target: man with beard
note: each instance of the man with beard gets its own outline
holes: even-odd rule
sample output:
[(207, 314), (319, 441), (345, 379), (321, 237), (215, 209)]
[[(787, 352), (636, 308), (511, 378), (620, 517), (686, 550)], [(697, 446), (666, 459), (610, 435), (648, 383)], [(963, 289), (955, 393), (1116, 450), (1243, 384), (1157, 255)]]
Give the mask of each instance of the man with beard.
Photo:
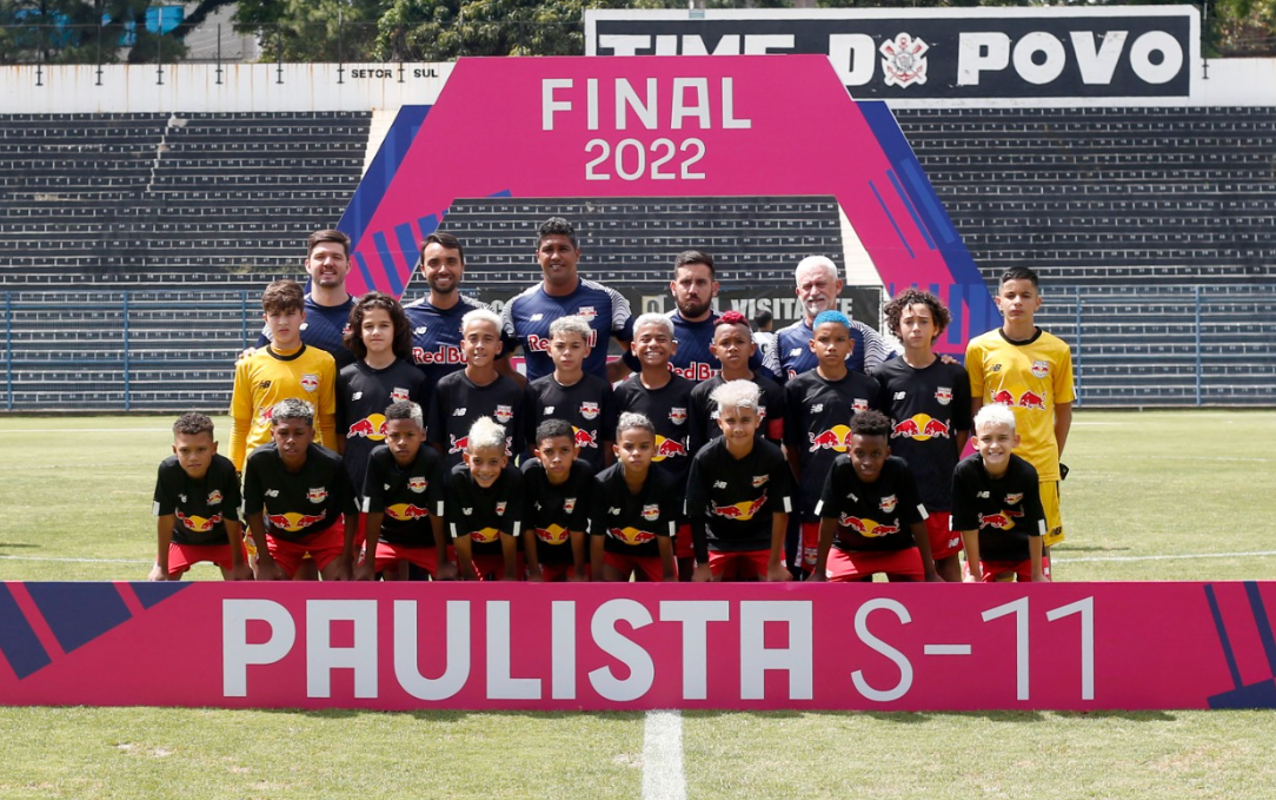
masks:
[[(355, 361), (355, 356), (345, 347), (343, 339), (355, 300), (346, 289), (346, 279), (350, 269), (349, 251), (350, 238), (340, 230), (327, 229), (314, 232), (307, 239), (306, 271), (310, 277), (311, 285), (304, 299), (305, 323), (301, 331), (301, 340), (305, 345), (322, 350), (333, 356), (338, 371)], [(269, 328), (264, 328), (255, 345), (258, 350), (271, 342)], [(243, 356), (251, 355), (252, 349), (244, 351)]]

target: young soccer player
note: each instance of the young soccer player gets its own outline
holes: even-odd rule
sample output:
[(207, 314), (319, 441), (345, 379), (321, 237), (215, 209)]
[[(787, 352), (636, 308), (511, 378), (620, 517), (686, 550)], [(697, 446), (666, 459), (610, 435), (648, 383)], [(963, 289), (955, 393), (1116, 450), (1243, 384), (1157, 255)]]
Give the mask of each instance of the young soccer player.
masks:
[(838, 455), (846, 453), (853, 437), (849, 424), (853, 415), (879, 406), (880, 388), (875, 380), (848, 368), (846, 359), (853, 346), (850, 320), (838, 311), (824, 311), (814, 318), (809, 346), (817, 360), (816, 368), (792, 377), (785, 386), (785, 435), (787, 455), (799, 486), (800, 529), (793, 564), (808, 574), (815, 566), (820, 536), (820, 518), (816, 510), (825, 479)]
[(503, 347), (500, 332), (500, 318), (488, 309), (476, 309), (465, 314), (462, 320), (462, 349), (466, 362), (465, 368), (440, 379), (431, 398), (427, 429), (427, 440), (439, 448), (444, 457), (445, 472), (449, 472), (463, 461), (469, 429), (479, 418), (488, 417), (507, 431), (506, 454), (511, 457), (515, 454), (514, 447), (523, 445), (523, 388), (512, 379), (499, 373), (494, 364)]
[(528, 384), (526, 395), (526, 428), (532, 436), (527, 444), (534, 449), (538, 445), (537, 427), (546, 419), (562, 419), (570, 424), (582, 458), (596, 472), (611, 462), (612, 441), (617, 414), (612, 388), (603, 378), (584, 372), (583, 365), (592, 350), (591, 342), (595, 334), (582, 316), (559, 317), (551, 323), (549, 349), (554, 365), (553, 373)]
[(372, 580), (380, 571), (388, 581), (398, 579), (400, 562), (411, 563), (424, 570), (431, 578), (448, 580), (456, 577), (456, 570), (447, 554), (447, 538), (444, 526), (444, 477), (441, 458), (436, 451), (424, 444), (423, 416), (419, 404), (399, 400), (385, 409), (385, 443), (373, 448), (368, 461), (363, 492), (363, 510), (366, 515), (366, 535), (365, 556), (354, 572), (356, 580)]
[(336, 372), (335, 361), (330, 354), (302, 343), (301, 332), (305, 319), (303, 289), (296, 281), (282, 280), (269, 284), (262, 296), (263, 315), (271, 336), (271, 343), (237, 362), (230, 411), (232, 419), (230, 458), (237, 471), (243, 472), (246, 459), (257, 448), (272, 439), (271, 409), (280, 401), (289, 398), (302, 398), (317, 408), (317, 443), (335, 448)]
[(838, 456), (829, 472), (816, 513), (821, 517), (819, 545), (811, 581), (871, 581), (874, 574), (885, 573), (890, 581), (942, 581), (935, 570), (925, 525), (926, 510), (919, 500), (914, 479), (905, 461), (891, 455), (889, 443), (890, 420), (882, 414), (873, 410), (857, 413), (851, 420), (851, 440), (847, 454)]
[(529, 580), (551, 582), (589, 580), (587, 535), (591, 494), (595, 472), (580, 456), (581, 447), (570, 423), (560, 419), (546, 419), (538, 425), (535, 433), (534, 456), (522, 465), (527, 523), (527, 531), (524, 540)]
[(761, 392), (758, 386), (749, 380), (732, 380), (715, 388), (711, 398), (716, 407), (716, 421), (722, 435), (697, 452), (692, 461), (688, 483), (686, 505), (696, 551), (695, 580), (788, 580), (792, 577), (783, 564), (783, 551), (792, 498), (791, 471), (779, 446), (757, 436), (760, 419)]
[(1006, 270), (1001, 277), (996, 303), (1004, 318), (1002, 327), (972, 339), (967, 346), (966, 363), (971, 382), (972, 414), (989, 402), (1012, 407), (1022, 443), (1017, 453), (1036, 468), (1041, 484), (1040, 493), (1047, 520), (1046, 548), (1065, 539), (1059, 499), (1059, 483), (1063, 476), (1060, 461), (1071, 425), (1074, 394), (1071, 354), (1066, 343), (1035, 325), (1035, 314), (1042, 304), (1037, 274), (1029, 268), (1017, 267)]
[(258, 580), (292, 579), (306, 556), (312, 558), (324, 580), (350, 580), (358, 512), (348, 475), (338, 454), (314, 443), (314, 411), (307, 402), (290, 397), (271, 408), (272, 442), (257, 449), (247, 460), (244, 476), (245, 515), (256, 546)]
[(411, 362), (411, 331), (402, 307), (392, 296), (379, 292), (369, 292), (356, 302), (350, 314), (350, 328), (345, 337), (345, 345), (356, 357), (355, 362), (342, 369), (338, 376), (336, 424), (339, 448), (356, 492), (362, 492), (370, 452), (385, 441), (388, 421), (384, 411), (393, 403), (406, 401), (425, 404), (425, 377)]
[(165, 459), (159, 467), (154, 498), (154, 514), (157, 518), (158, 546), (156, 562), (147, 579), (152, 581), (177, 580), (194, 564), (207, 561), (217, 564), (226, 580), (252, 579), (252, 573), (245, 556), (238, 512), (240, 501), (240, 484), (233, 465), (227, 458), (218, 454), (212, 419), (202, 413), (186, 413), (173, 424), (173, 455)]
[(749, 363), (757, 348), (747, 320), (739, 311), (726, 311), (717, 319), (709, 349), (721, 365), (721, 373), (698, 384), (692, 389), (689, 413), (690, 441), (691, 450), (694, 454), (721, 432), (716, 421), (717, 407), (710, 398), (712, 394), (720, 385), (733, 380), (746, 380), (755, 383), (761, 392), (758, 410), (759, 432), (777, 445), (782, 445), (785, 413), (783, 388), (763, 371), (750, 369)]
[(446, 481), (447, 519), (456, 552), (459, 577), (468, 580), (519, 580), (523, 570), (522, 560), (518, 553), (518, 539), (522, 529), (524, 491), (521, 471), (509, 465), (506, 430), (488, 417), (479, 417), (466, 433), (463, 462), (455, 466)]
[[(669, 370), (670, 359), (676, 350), (674, 327), (670, 319), (662, 314), (648, 313), (640, 316), (634, 323), (631, 351), (641, 366), (641, 371), (631, 376), (615, 390), (617, 411), (641, 414), (652, 424), (655, 439), (652, 461), (657, 471), (669, 479), (673, 491), (680, 496), (684, 493), (690, 464), (689, 435), (689, 411), (693, 382)], [(679, 580), (690, 580), (695, 566), (694, 549), (689, 525), (682, 519), (674, 541)]]
[(668, 477), (651, 468), (656, 449), (656, 433), (651, 421), (641, 414), (627, 412), (620, 415), (614, 448), (617, 462), (598, 475), (595, 481), (590, 537), (592, 572), (595, 580), (618, 581), (671, 581), (677, 578), (672, 541), (679, 515), (680, 491), (675, 490)]
[(1049, 561), (1042, 544), (1047, 524), (1040, 500), (1038, 475), (1032, 465), (1014, 453), (1021, 440), (1016, 431), (1016, 414), (1002, 404), (984, 406), (975, 416), (975, 453), (960, 462), (953, 475), (953, 529), (961, 532), (966, 552), (967, 582), (1017, 581), (1050, 581)]
[(969, 376), (962, 365), (941, 359), (933, 352), (933, 344), (950, 323), (950, 312), (932, 293), (906, 288), (884, 307), (888, 328), (905, 346), (902, 357), (885, 361), (872, 375), (881, 385), (880, 406), (892, 421), (890, 440), (891, 453), (904, 459), (912, 472), (928, 515), (925, 521), (936, 568), (945, 581), (961, 581), (961, 537), (950, 528), (951, 476), (969, 436), (970, 405)]

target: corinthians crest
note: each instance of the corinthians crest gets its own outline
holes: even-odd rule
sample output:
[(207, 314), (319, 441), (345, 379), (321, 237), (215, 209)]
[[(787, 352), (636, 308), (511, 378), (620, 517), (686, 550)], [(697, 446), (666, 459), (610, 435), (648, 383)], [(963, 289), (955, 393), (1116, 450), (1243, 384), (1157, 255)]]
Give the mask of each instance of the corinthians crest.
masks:
[(922, 84), (926, 82), (927, 60), (924, 55), (930, 47), (923, 40), (901, 32), (894, 39), (883, 42), (879, 49), (883, 57), (882, 64), (886, 86), (897, 85), (905, 88), (912, 84)]

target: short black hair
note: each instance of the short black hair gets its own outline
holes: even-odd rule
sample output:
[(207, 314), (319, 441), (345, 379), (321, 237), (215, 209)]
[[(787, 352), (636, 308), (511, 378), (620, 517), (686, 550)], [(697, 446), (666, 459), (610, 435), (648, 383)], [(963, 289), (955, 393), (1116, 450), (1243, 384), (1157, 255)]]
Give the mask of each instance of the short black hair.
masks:
[(869, 409), (854, 414), (849, 423), (849, 427), (853, 435), (868, 436), (878, 436), (889, 437), (892, 427), (889, 419), (879, 411)]
[(1019, 266), (1006, 269), (1002, 274), (999, 280), (998, 286), (999, 288), (1007, 282), (1013, 280), (1028, 280), (1032, 283), (1034, 290), (1040, 291), (1040, 285), (1038, 275), (1032, 268)]
[(574, 249), (579, 249), (576, 233), (573, 227), (564, 217), (551, 217), (541, 224), (538, 231), (538, 237), (537, 248), (547, 237), (559, 235), (567, 237), (570, 241)]
[(457, 250), (463, 264), (465, 260), (463, 247), (458, 237), (446, 232), (437, 231), (425, 237), (420, 244), (419, 253), (419, 262), (423, 261), (423, 257), (424, 251), (429, 244), (436, 243), (446, 249), (450, 249)]
[(936, 337), (946, 329), (951, 321), (950, 312), (934, 294), (913, 288), (909, 288), (901, 292), (886, 305), (883, 310), (886, 318), (888, 330), (898, 336), (903, 310), (913, 305), (925, 305), (930, 309), (936, 332)]
[(189, 412), (180, 416), (174, 424), (172, 429), (174, 434), (195, 435), (206, 432), (213, 435), (214, 423), (208, 415), (198, 412)]
[(674, 264), (674, 272), (676, 273), (679, 268), (692, 264), (703, 264), (709, 268), (712, 277), (716, 277), (715, 266), (712, 256), (702, 251), (696, 250), (685, 250), (676, 257)]
[(547, 439), (564, 437), (575, 440), (575, 433), (572, 425), (565, 420), (554, 418), (550, 418), (542, 421), (535, 430), (535, 442), (538, 446)]
[(772, 312), (768, 310), (760, 310), (755, 315), (753, 319), (753, 323), (756, 329), (761, 330), (773, 324), (774, 318)]

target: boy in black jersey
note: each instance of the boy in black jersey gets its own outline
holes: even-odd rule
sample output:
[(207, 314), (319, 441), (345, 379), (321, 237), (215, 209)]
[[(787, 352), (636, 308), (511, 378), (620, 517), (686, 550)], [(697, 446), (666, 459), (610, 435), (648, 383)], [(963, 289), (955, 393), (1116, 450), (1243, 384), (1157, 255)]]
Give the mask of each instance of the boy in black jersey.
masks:
[[(670, 357), (677, 351), (673, 322), (663, 314), (648, 313), (641, 316), (634, 323), (631, 350), (641, 366), (641, 371), (633, 375), (616, 389), (615, 394), (618, 411), (642, 414), (652, 426), (655, 439), (652, 461), (656, 471), (669, 479), (675, 493), (683, 495), (690, 466), (689, 431), (689, 409), (693, 382), (669, 370)], [(690, 580), (695, 566), (694, 551), (689, 525), (681, 519), (674, 542), (679, 580)]]
[(571, 425), (575, 443), (579, 448), (579, 456), (596, 472), (612, 462), (611, 450), (617, 413), (612, 388), (603, 378), (583, 371), (583, 364), (592, 351), (590, 342), (596, 335), (584, 318), (579, 316), (566, 316), (554, 320), (550, 325), (549, 353), (554, 362), (554, 372), (528, 384), (526, 395), (526, 429), (532, 436), (527, 443), (530, 448), (538, 447), (537, 426), (547, 419), (563, 419)]
[(967, 582), (1016, 581), (1050, 581), (1048, 558), (1044, 555), (1043, 540), (1046, 530), (1045, 515), (1041, 504), (1038, 474), (1032, 465), (1011, 451), (1020, 443), (1014, 411), (998, 403), (982, 406), (974, 420), (976, 453), (959, 462), (953, 476), (953, 529), (961, 532), (967, 556)]
[(850, 320), (841, 312), (825, 311), (814, 318), (809, 346), (818, 359), (816, 368), (797, 375), (785, 385), (786, 420), (785, 425), (786, 452), (800, 489), (800, 550), (796, 553), (798, 566), (809, 573), (815, 566), (820, 537), (820, 524), (817, 508), (824, 482), (836, 458), (847, 451), (852, 435), (849, 423), (854, 414), (877, 407), (880, 391), (877, 381), (847, 367), (846, 360), (853, 346)]
[(594, 472), (580, 456), (581, 450), (571, 424), (562, 419), (547, 419), (539, 424), (535, 432), (534, 457), (522, 464), (527, 525), (524, 541), (529, 581), (589, 581), (587, 533)]
[(695, 544), (697, 564), (694, 581), (749, 580), (782, 581), (792, 579), (782, 560), (788, 517), (792, 509), (792, 485), (790, 469), (780, 448), (766, 439), (758, 438), (760, 387), (747, 380), (733, 380), (719, 386), (711, 393), (721, 434), (696, 454), (690, 468), (686, 505)]
[(890, 441), (892, 455), (904, 458), (913, 474), (928, 514), (926, 525), (937, 572), (947, 581), (961, 581), (961, 536), (950, 528), (952, 474), (968, 439), (971, 408), (969, 377), (964, 367), (954, 361), (942, 359), (933, 352), (933, 344), (950, 323), (950, 312), (932, 293), (906, 288), (884, 308), (888, 327), (904, 344), (903, 356), (882, 363), (872, 375), (881, 385), (881, 407), (892, 422)]
[(385, 409), (385, 443), (374, 448), (368, 460), (362, 502), (366, 520), (366, 554), (354, 573), (357, 580), (373, 580), (379, 571), (389, 580), (399, 579), (399, 563), (407, 562), (421, 568), (433, 579), (454, 579), (457, 571), (447, 555), (447, 539), (444, 526), (444, 477), (441, 458), (432, 448), (424, 445), (423, 415), (418, 404), (401, 400)]
[(431, 398), (427, 426), (427, 440), (438, 448), (443, 456), (445, 471), (450, 471), (463, 461), (469, 429), (479, 418), (487, 417), (505, 429), (508, 435), (505, 452), (511, 458), (523, 444), (523, 406), (524, 390), (516, 381), (496, 371), (495, 361), (503, 348), (500, 319), (492, 310), (476, 309), (465, 314), (462, 320), (462, 350), (466, 360), (465, 368), (440, 379)]
[(673, 581), (676, 577), (672, 541), (679, 515), (679, 495), (666, 476), (651, 468), (656, 448), (656, 434), (652, 423), (642, 414), (627, 412), (621, 414), (617, 426), (615, 452), (618, 461), (596, 477), (590, 533), (592, 571), (595, 578), (610, 581)]
[(716, 321), (709, 352), (723, 365), (719, 374), (696, 385), (691, 392), (690, 423), (690, 443), (693, 454), (721, 432), (715, 422), (717, 409), (710, 397), (711, 393), (729, 380), (746, 380), (755, 383), (760, 389), (758, 432), (777, 445), (783, 445), (784, 415), (784, 389), (762, 370), (750, 370), (749, 360), (757, 349), (747, 319), (739, 311), (726, 311)]
[(292, 579), (306, 556), (312, 557), (324, 580), (350, 580), (358, 511), (341, 456), (314, 443), (313, 410), (309, 404), (296, 398), (280, 401), (271, 408), (272, 442), (255, 450), (247, 460), (244, 475), (245, 515), (257, 549), (257, 580)]
[(821, 516), (820, 537), (815, 567), (809, 581), (871, 581), (874, 574), (885, 573), (889, 580), (943, 581), (936, 573), (924, 524), (926, 510), (918, 499), (915, 481), (904, 460), (891, 456), (888, 437), (891, 427), (889, 420), (877, 411), (858, 412), (851, 420), (851, 440), (847, 454), (838, 456), (825, 482), (817, 512)]
[(456, 552), (459, 577), (468, 580), (518, 580), (523, 571), (522, 557), (518, 553), (518, 543), (524, 515), (521, 471), (510, 465), (506, 447), (508, 440), (505, 429), (487, 417), (479, 417), (467, 432), (463, 463), (454, 466), (446, 481), (446, 515)]
[(207, 561), (217, 564), (226, 580), (252, 579), (252, 572), (245, 555), (239, 518), (240, 490), (239, 480), (231, 460), (218, 454), (212, 419), (202, 413), (186, 413), (173, 424), (173, 455), (165, 459), (159, 467), (154, 498), (154, 514), (157, 518), (158, 546), (156, 562), (147, 579), (152, 581), (177, 580), (194, 564)]

